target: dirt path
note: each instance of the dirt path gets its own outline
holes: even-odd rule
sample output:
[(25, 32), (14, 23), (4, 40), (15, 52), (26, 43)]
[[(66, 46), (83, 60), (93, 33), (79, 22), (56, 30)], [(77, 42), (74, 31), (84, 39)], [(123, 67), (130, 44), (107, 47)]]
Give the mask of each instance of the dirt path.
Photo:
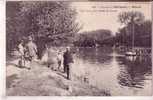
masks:
[(90, 86), (86, 83), (83, 83), (79, 81), (75, 81), (67, 80), (65, 77), (65, 76), (66, 75), (59, 71), (53, 71), (45, 66), (46, 65), (42, 65), (37, 62), (32, 62), (31, 65), (32, 66), (31, 70), (29, 70), (26, 68), (20, 68), (15, 65), (16, 62), (17, 64), (17, 61), (13, 61), (12, 63), (7, 64), (6, 68), (7, 68), (6, 87), (6, 95), (11, 96), (85, 96), (89, 95), (91, 96), (102, 95), (111, 95), (103, 91), (101, 91), (94, 87)]

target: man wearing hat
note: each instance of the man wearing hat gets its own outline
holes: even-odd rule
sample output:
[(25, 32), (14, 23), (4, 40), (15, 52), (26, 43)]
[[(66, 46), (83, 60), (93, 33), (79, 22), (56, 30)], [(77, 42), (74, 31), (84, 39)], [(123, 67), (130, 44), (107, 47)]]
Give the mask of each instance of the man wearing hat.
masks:
[(68, 73), (67, 74), (67, 79), (70, 79), (71, 77), (71, 75), (72, 71), (71, 73), (72, 69), (71, 66), (72, 68), (73, 59), (72, 54), (70, 50), (70, 47), (67, 47), (66, 49), (66, 53), (65, 51), (63, 56), (64, 60), (64, 62), (63, 60), (64, 66), (64, 72)]

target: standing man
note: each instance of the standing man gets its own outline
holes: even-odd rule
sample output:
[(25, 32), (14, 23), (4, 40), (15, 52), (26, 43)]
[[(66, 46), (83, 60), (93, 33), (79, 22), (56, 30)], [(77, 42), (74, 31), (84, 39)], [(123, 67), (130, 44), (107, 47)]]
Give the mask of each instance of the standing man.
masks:
[(28, 38), (28, 42), (26, 46), (26, 47), (30, 61), (32, 61), (36, 59), (37, 57), (37, 47), (35, 43), (33, 41), (32, 37), (30, 37)]
[(72, 69), (72, 64), (74, 61), (73, 60), (72, 53), (70, 51), (70, 47), (67, 47), (66, 49), (66, 53), (65, 51), (63, 56), (64, 60), (64, 72), (68, 73), (67, 74), (67, 79), (70, 79), (71, 77), (71, 75), (72, 71), (71, 73)]

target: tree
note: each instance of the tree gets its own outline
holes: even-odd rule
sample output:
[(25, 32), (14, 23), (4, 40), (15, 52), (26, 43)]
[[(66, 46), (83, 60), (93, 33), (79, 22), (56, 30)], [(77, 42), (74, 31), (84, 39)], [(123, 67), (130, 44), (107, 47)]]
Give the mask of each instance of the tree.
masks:
[[(126, 35), (123, 36), (123, 39), (125, 39), (127, 40), (124, 40), (125, 44), (124, 45), (132, 46), (136, 45), (133, 43), (135, 43), (135, 39), (136, 37), (135, 36), (136, 32), (136, 28), (137, 26), (142, 24), (144, 21), (144, 15), (140, 12), (135, 11), (132, 11), (128, 12), (121, 12), (118, 16), (119, 22), (126, 27), (124, 27), (125, 29), (126, 30), (124, 33), (125, 34), (125, 33), (126, 32), (126, 34)], [(129, 38), (127, 39), (125, 38)]]
[[(66, 45), (72, 42), (73, 42), (73, 38), (75, 33), (77, 33), (80, 29), (81, 28), (77, 22), (75, 21), (76, 17), (76, 11), (70, 7), (71, 2), (67, 2), (43, 1), (21, 1), (19, 2), (7, 2), (6, 8), (7, 16), (6, 14), (7, 21), (6, 19), (7, 27), (7, 40), (12, 40), (6, 45), (10, 45), (11, 42), (14, 41), (18, 40), (18, 38), (22, 38), (27, 37), (30, 35), (32, 35), (35, 41), (40, 45), (44, 45), (43, 42), (45, 43), (48, 42), (52, 45), (61, 45), (65, 44)], [(12, 9), (10, 13), (10, 10), (11, 8), (15, 8), (14, 7), (18, 9)], [(40, 44), (40, 39), (42, 40)]]
[(121, 12), (118, 17), (119, 17), (119, 22), (124, 25), (124, 27), (120, 29), (117, 35), (116, 36), (116, 41), (123, 45), (130, 46), (133, 44), (131, 43), (133, 40), (134, 46), (152, 47), (151, 46), (151, 28), (152, 24), (150, 20), (145, 20), (144, 15), (140, 12)]
[(122, 24), (127, 25), (131, 23), (132, 24), (141, 24), (144, 20), (144, 16), (141, 12), (135, 11), (131, 11), (129, 12), (121, 12), (118, 16), (119, 22)]
[(19, 2), (15, 2), (16, 1), (12, 2), (7, 2), (6, 5), (6, 11), (7, 9), (6, 14), (6, 38), (7, 36), (6, 43), (7, 44), (6, 47), (7, 51), (11, 50), (12, 49), (16, 46), (17, 42), (17, 41), (20, 36), (18, 31), (19, 29), (22, 25), (19, 25), (20, 23), (18, 19), (19, 19), (18, 16), (18, 12), (19, 12), (21, 7), (20, 6)]
[(71, 41), (72, 37), (74, 37), (74, 34), (78, 32), (80, 28), (78, 23), (75, 22), (76, 16), (76, 11), (70, 8), (70, 2), (29, 2), (22, 2), (22, 10), (21, 14), (27, 18), (29, 18), (28, 20), (33, 23), (29, 23), (31, 24), (30, 31), (33, 32), (34, 36), (37, 37), (45, 37), (52, 41), (53, 44), (58, 45), (55, 43), (60, 42), (57, 44), (66, 43)]
[(144, 46), (151, 47), (151, 42), (152, 38), (151, 40), (152, 34), (152, 24), (151, 20), (145, 20), (142, 24), (137, 26), (136, 28), (136, 32), (135, 37), (136, 37), (135, 42), (136, 45), (140, 46)]

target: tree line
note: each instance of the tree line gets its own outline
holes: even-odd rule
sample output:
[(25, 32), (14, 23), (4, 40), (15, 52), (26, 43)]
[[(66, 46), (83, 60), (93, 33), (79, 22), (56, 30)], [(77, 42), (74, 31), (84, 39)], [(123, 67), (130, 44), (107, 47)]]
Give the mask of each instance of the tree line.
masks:
[(91, 47), (100, 46), (107, 45), (111, 46), (113, 43), (113, 37), (115, 36), (113, 36), (111, 31), (106, 29), (101, 29), (97, 30), (85, 32), (79, 33), (81, 34), (76, 34), (75, 39), (74, 45), (76, 46), (83, 47)]
[(85, 47), (89, 47), (102, 46), (106, 45), (108, 46), (112, 46), (116, 44), (121, 45), (128, 46), (132, 46), (132, 40), (134, 35), (134, 45), (136, 46), (151, 47), (151, 30), (152, 22), (149, 20), (145, 20), (144, 14), (140, 12), (134, 11), (121, 12), (118, 16), (118, 20), (124, 27), (119, 29), (119, 30), (114, 37), (109, 29), (102, 29), (91, 31), (79, 33), (80, 29), (81, 31), (82, 25), (81, 27), (77, 21), (76, 23), (76, 17), (77, 13), (75, 9), (72, 9), (70, 5), (72, 3), (70, 2), (63, 2), (57, 1), (59, 2), (43, 1), (32, 1), (28, 2), (24, 1), (16, 1), (18, 2), (12, 1), (13, 2), (10, 1), (6, 3), (6, 38), (7, 36), (6, 43), (7, 51), (12, 50), (17, 45), (19, 40), (24, 39), (26, 42), (27, 36), (31, 35), (38, 46), (39, 49), (44, 49), (46, 44), (53, 46), (65, 46), (70, 44), (74, 44), (74, 46)]

